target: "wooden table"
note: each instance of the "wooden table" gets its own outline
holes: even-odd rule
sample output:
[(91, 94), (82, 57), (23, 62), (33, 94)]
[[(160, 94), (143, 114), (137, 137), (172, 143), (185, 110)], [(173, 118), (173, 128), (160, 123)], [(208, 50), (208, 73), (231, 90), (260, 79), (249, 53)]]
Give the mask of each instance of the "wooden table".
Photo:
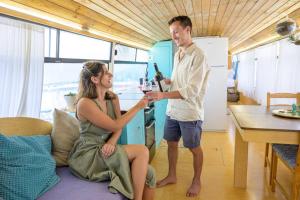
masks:
[(234, 186), (241, 188), (246, 188), (247, 184), (247, 176), (248, 154), (248, 142), (278, 143), (287, 144), (300, 144), (300, 119), (292, 119), (279, 117), (272, 115), (271, 110), (263, 106), (251, 105), (231, 105), (230, 108), (231, 116), (234, 122), (236, 128), (235, 137), (234, 171)]

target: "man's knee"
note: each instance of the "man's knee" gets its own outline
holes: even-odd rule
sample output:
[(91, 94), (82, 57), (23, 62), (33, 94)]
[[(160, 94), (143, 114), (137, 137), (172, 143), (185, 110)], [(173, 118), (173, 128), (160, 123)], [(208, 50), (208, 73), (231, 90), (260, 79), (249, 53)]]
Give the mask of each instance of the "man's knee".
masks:
[(200, 146), (193, 148), (189, 148), (189, 149), (193, 154), (194, 155), (201, 155), (203, 153), (202, 150), (201, 146)]
[(174, 149), (174, 148), (178, 148), (178, 142), (176, 141), (168, 141), (167, 144), (168, 142), (168, 147)]

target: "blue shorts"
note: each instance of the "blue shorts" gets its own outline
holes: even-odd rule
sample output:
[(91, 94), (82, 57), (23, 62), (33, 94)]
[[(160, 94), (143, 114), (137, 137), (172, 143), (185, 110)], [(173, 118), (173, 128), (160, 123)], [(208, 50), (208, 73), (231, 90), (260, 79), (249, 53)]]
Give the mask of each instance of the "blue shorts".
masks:
[(184, 147), (189, 148), (195, 148), (199, 146), (202, 132), (202, 122), (201, 120), (191, 121), (180, 121), (173, 119), (172, 119), (168, 116), (166, 116), (165, 124), (164, 129), (164, 139), (168, 141), (179, 141), (181, 136), (182, 136), (183, 142)]

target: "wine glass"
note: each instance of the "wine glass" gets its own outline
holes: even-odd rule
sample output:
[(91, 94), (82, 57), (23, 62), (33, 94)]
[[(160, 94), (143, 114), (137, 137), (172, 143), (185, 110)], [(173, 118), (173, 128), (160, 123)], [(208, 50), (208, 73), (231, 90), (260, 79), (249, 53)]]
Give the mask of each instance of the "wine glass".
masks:
[[(143, 81), (143, 84), (141, 88), (143, 93), (146, 94), (148, 92), (152, 91), (152, 86), (151, 82), (146, 79), (146, 80)], [(149, 103), (146, 108), (145, 106), (145, 109), (149, 109)], [(149, 97), (148, 98), (149, 100)]]
[(148, 92), (152, 91), (152, 87), (151, 82), (150, 82), (146, 80), (143, 82), (142, 89), (143, 93), (146, 94)]

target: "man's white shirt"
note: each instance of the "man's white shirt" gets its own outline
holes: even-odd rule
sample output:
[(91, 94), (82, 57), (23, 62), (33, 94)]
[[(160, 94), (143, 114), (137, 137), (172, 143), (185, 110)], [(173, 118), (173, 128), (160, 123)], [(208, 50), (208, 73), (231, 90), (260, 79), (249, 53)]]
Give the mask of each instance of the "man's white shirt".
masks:
[(204, 112), (203, 105), (204, 97), (206, 90), (207, 86), (208, 76), (210, 69), (206, 61), (206, 58), (202, 50), (193, 44), (187, 48), (183, 55), (179, 61), (180, 50), (177, 51), (174, 57), (174, 65), (172, 74), (171, 79), (171, 84), (170, 91), (179, 91), (180, 95), (185, 99), (169, 99), (168, 102), (166, 114), (172, 118), (181, 121), (187, 121), (204, 120)]

